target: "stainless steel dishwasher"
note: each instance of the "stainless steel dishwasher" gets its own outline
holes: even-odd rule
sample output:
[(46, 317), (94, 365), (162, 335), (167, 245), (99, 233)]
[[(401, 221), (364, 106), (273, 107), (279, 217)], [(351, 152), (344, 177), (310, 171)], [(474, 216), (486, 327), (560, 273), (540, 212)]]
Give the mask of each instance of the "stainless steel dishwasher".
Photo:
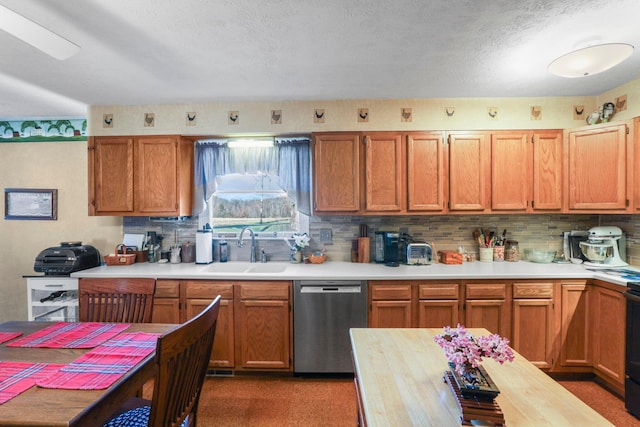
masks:
[(293, 309), (294, 326), (294, 373), (353, 373), (349, 329), (356, 327), (367, 327), (367, 281), (333, 280), (303, 280), (294, 282)]

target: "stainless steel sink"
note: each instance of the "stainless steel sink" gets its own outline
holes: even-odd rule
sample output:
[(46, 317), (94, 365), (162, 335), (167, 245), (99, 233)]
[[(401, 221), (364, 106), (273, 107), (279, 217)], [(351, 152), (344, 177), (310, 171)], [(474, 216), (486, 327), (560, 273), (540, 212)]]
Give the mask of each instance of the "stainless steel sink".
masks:
[(287, 267), (287, 263), (262, 263), (258, 264), (253, 264), (245, 273), (252, 273), (256, 274), (265, 273), (279, 273), (284, 271)]

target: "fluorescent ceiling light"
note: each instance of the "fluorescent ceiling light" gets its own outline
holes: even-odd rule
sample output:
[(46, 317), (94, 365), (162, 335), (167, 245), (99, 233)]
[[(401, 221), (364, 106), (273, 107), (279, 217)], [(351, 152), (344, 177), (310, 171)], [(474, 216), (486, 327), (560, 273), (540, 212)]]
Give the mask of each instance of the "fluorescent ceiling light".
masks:
[(576, 50), (560, 57), (555, 60), (549, 65), (548, 70), (553, 74), (564, 77), (573, 78), (582, 77), (599, 73), (607, 70), (619, 64), (628, 58), (634, 52), (634, 47), (628, 44), (620, 43), (613, 43), (596, 45)]
[(11, 10), (5, 7), (0, 5), (0, 29), (29, 44), (47, 54), (59, 60), (64, 60), (78, 53), (81, 50), (79, 46), (56, 34), (34, 22)]
[(236, 139), (228, 141), (228, 148), (251, 148), (268, 147), (273, 146), (273, 138), (265, 139), (256, 138), (254, 139)]

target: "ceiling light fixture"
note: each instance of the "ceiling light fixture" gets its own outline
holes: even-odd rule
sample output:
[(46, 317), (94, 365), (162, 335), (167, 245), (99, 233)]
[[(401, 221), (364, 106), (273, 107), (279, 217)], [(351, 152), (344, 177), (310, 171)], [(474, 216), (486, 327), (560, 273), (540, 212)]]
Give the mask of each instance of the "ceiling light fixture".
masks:
[(36, 23), (9, 9), (0, 5), (0, 29), (29, 44), (47, 54), (59, 60), (64, 60), (76, 54), (80, 51), (80, 47), (66, 39), (56, 34)]
[(562, 77), (573, 78), (582, 77), (597, 74), (607, 70), (619, 64), (631, 56), (634, 50), (632, 45), (621, 43), (612, 43), (591, 46), (576, 50), (560, 57), (553, 61), (548, 67), (549, 72)]

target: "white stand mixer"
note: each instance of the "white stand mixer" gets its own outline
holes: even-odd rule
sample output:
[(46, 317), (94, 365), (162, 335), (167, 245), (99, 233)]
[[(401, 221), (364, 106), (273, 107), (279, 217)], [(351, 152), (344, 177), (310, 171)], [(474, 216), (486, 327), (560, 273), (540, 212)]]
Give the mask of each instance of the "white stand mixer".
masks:
[(619, 248), (619, 240), (623, 235), (622, 231), (619, 227), (611, 226), (600, 226), (589, 229), (588, 236), (588, 240), (579, 243), (582, 254), (589, 260), (583, 264), (593, 267), (609, 268), (629, 266), (626, 262), (621, 259)]

